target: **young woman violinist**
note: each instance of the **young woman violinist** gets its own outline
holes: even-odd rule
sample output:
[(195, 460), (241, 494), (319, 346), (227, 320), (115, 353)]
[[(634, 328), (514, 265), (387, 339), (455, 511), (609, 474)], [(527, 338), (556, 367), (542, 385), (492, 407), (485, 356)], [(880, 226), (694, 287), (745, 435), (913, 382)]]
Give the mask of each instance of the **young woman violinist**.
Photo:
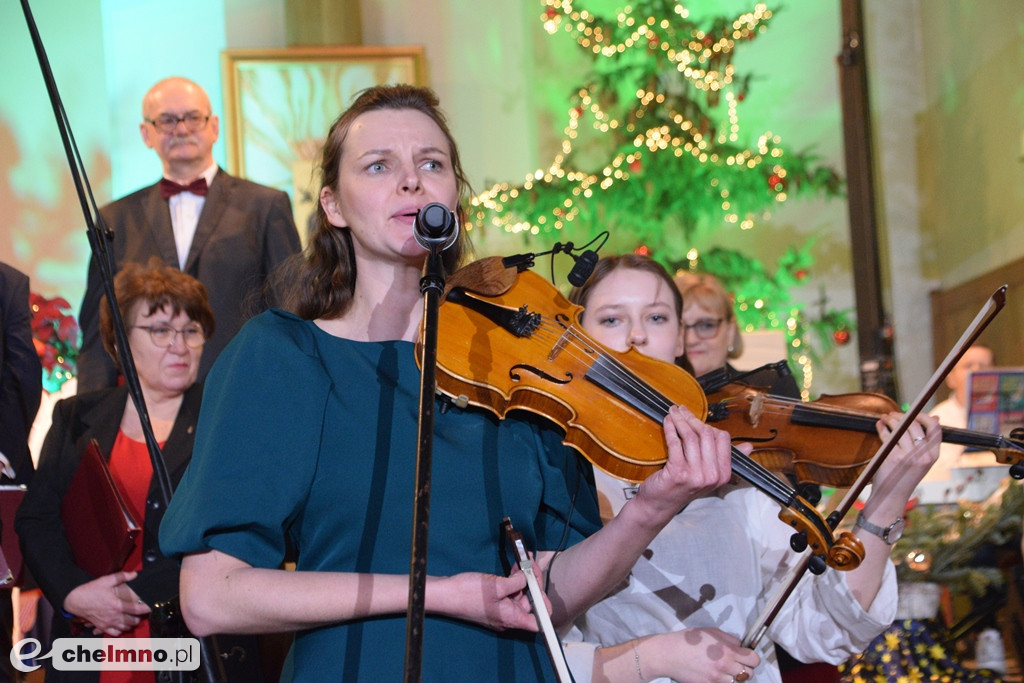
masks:
[[(741, 646), (741, 640), (798, 556), (789, 547), (790, 528), (778, 519), (778, 505), (751, 486), (727, 484), (684, 507), (646, 548), (626, 582), (577, 620), (575, 636), (584, 642), (566, 644), (577, 680), (636, 682), (668, 679), (685, 682), (781, 681), (772, 641), (779, 643), (802, 661), (840, 662), (863, 649), (895, 617), (896, 582), (886, 539), (856, 528), (867, 555), (857, 569), (846, 572), (830, 569), (820, 576), (806, 575), (754, 652)], [(633, 254), (602, 259), (588, 282), (569, 297), (585, 308), (581, 322), (589, 335), (617, 352), (631, 349), (670, 362), (685, 351), (680, 315), (683, 302), (670, 276), (653, 260)], [(934, 419), (923, 416), (913, 423), (878, 473), (862, 514), (868, 524), (885, 530), (902, 516), (914, 488), (937, 457), (940, 434)], [(635, 494), (635, 486), (595, 471), (603, 518), (611, 521)], [(894, 413), (879, 420), (878, 433), (884, 438), (900, 417)]]

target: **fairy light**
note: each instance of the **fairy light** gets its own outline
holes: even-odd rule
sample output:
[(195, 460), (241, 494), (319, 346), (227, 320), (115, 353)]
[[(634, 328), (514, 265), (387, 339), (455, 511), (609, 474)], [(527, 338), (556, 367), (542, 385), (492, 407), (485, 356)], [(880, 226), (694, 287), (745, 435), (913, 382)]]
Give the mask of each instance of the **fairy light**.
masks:
[[(769, 157), (774, 162), (772, 173), (784, 180), (779, 138), (768, 131), (759, 137), (755, 148), (718, 154), (717, 146), (725, 144), (736, 145), (740, 139), (737, 95), (730, 88), (736, 74), (729, 57), (739, 41), (749, 40), (764, 30), (773, 13), (762, 3), (735, 18), (724, 30), (707, 34), (686, 22), (675, 24), (667, 18), (645, 16), (632, 5), (623, 6), (612, 22), (575, 7), (572, 0), (548, 0), (540, 17), (548, 33), (563, 30), (571, 34), (580, 45), (598, 55), (618, 59), (628, 50), (639, 49), (668, 61), (695, 89), (724, 98), (726, 121), (714, 138), (703, 135), (701, 128), (683, 114), (672, 109), (664, 92), (637, 89), (635, 106), (629, 108), (631, 118), (624, 122), (604, 109), (587, 88), (579, 89), (568, 113), (562, 139), (549, 166), (526, 175), (521, 192), (505, 183), (498, 183), (469, 201), (476, 217), (514, 233), (522, 231), (522, 222), (547, 229), (561, 229), (581, 213), (577, 202), (592, 198), (595, 191), (607, 191), (619, 182), (627, 181), (655, 158), (645, 161), (644, 156), (667, 152), (677, 160), (687, 153), (700, 164), (753, 172)], [(618, 154), (602, 168), (589, 172), (565, 168), (579, 139), (584, 116), (590, 119), (587, 125), (601, 135), (620, 129), (628, 131), (635, 151)], [(561, 193), (564, 200), (524, 221), (510, 203), (545, 188)], [(756, 222), (750, 214), (743, 218), (714, 172), (708, 182), (723, 191), (721, 205), (724, 221), (748, 231)], [(689, 18), (689, 10), (679, 2), (671, 9), (681, 20)], [(774, 187), (773, 198), (780, 203), (787, 198), (783, 187)], [(642, 126), (644, 119), (656, 119), (659, 125)]]

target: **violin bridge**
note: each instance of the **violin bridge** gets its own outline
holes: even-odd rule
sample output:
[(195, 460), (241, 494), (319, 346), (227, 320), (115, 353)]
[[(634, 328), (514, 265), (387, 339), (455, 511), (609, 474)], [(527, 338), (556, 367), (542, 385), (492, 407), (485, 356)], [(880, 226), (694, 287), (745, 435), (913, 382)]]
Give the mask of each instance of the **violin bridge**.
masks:
[(568, 338), (569, 330), (565, 329), (553, 346), (552, 349), (547, 358), (548, 362), (553, 361), (560, 353), (568, 343)]
[(764, 394), (760, 392), (756, 392), (750, 400), (750, 407), (748, 411), (748, 417), (753, 427), (757, 428), (764, 409)]

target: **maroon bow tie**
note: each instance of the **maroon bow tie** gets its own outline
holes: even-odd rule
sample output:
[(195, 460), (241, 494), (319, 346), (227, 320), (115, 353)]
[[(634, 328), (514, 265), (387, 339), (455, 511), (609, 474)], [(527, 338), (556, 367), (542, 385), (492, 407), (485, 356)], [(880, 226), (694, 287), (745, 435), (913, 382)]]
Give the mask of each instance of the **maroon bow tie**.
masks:
[(196, 195), (206, 196), (208, 188), (205, 178), (201, 177), (187, 185), (183, 185), (170, 180), (166, 178), (161, 179), (159, 183), (159, 190), (164, 199), (168, 199), (178, 193), (186, 191)]

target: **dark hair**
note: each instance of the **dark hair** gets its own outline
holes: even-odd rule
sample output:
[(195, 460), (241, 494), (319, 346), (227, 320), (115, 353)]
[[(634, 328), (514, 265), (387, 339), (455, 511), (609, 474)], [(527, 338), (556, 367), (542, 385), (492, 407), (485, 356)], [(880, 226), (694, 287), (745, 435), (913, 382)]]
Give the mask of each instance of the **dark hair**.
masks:
[(684, 273), (677, 276), (675, 281), (685, 300), (690, 303), (694, 303), (712, 313), (719, 315), (726, 324), (734, 327), (733, 343), (728, 353), (728, 358), (737, 358), (742, 355), (743, 347), (742, 335), (740, 331), (733, 307), (733, 300), (722, 284), (715, 276), (705, 273)]
[[(165, 264), (156, 256), (152, 256), (146, 266), (128, 261), (114, 279), (114, 292), (121, 317), (126, 326), (130, 325), (129, 315), (136, 304), (146, 307), (146, 315), (152, 315), (155, 311), (169, 306), (175, 316), (182, 311), (192, 320), (200, 323), (207, 339), (212, 336), (215, 328), (215, 320), (204, 285), (193, 277)], [(100, 332), (104, 347), (113, 358), (119, 371), (123, 371), (115, 347), (112, 312), (105, 294), (100, 301)]]
[(683, 306), (683, 298), (672, 277), (661, 264), (647, 256), (633, 253), (607, 256), (600, 259), (594, 269), (593, 273), (583, 285), (573, 288), (569, 296), (570, 301), (581, 306), (586, 306), (589, 295), (593, 288), (612, 272), (617, 269), (628, 269), (648, 272), (660, 278), (668, 285), (673, 297), (675, 310), (681, 321)]
[[(299, 258), (277, 274), (277, 280), (289, 279), (288, 293), (282, 305), (304, 319), (333, 318), (343, 315), (350, 305), (354, 291), (356, 275), (353, 247), (349, 230), (332, 225), (319, 201), (318, 191), (314, 230), (306, 248)], [(435, 93), (427, 88), (408, 85), (373, 86), (360, 92), (353, 103), (332, 125), (322, 149), (320, 164), (321, 188), (336, 189), (339, 182), (339, 171), (344, 142), (354, 121), (364, 113), (380, 110), (414, 110), (425, 114), (435, 122), (449, 143), (449, 152), (460, 202), (455, 211), (462, 227), (457, 242), (441, 254), (445, 272), (451, 273), (459, 266), (468, 247), (466, 232), (466, 215), (463, 203), (470, 195), (470, 186), (464, 173), (456, 145)]]

